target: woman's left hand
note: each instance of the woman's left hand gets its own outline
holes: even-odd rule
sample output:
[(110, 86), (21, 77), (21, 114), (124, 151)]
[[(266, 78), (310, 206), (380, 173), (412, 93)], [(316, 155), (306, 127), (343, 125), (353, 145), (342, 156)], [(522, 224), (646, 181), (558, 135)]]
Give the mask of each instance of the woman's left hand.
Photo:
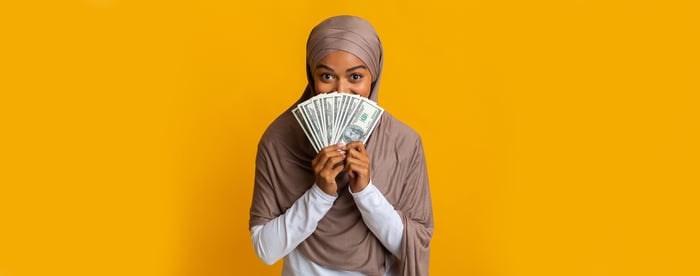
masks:
[(369, 184), (371, 172), (371, 164), (369, 156), (365, 149), (364, 144), (360, 141), (355, 141), (344, 146), (346, 151), (345, 169), (350, 179), (349, 184), (352, 192), (356, 193), (361, 191)]

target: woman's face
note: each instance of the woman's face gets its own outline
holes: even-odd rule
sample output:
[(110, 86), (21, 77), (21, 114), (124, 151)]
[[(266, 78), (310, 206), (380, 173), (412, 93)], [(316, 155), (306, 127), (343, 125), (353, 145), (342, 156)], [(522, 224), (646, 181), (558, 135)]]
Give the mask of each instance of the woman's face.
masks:
[(313, 77), (316, 94), (327, 93), (336, 91), (338, 92), (356, 94), (368, 99), (371, 89), (371, 75), (369, 70), (364, 62), (354, 55), (344, 51), (336, 51), (329, 54), (319, 61), (318, 65), (313, 70)]

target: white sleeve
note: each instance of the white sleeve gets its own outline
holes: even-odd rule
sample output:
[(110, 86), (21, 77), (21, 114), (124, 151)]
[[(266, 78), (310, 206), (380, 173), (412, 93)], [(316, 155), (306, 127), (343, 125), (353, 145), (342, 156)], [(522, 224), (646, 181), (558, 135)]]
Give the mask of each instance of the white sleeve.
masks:
[(318, 223), (332, 207), (337, 195), (332, 196), (325, 193), (315, 184), (307, 191), (283, 214), (262, 225), (253, 226), (251, 229), (252, 240), (255, 252), (262, 261), (269, 265), (273, 264), (288, 254), (315, 231)]
[(370, 179), (370, 183), (361, 191), (355, 194), (350, 190), (356, 204), (361, 213), (363, 220), (368, 227), (386, 248), (395, 256), (400, 256), (400, 250), (404, 226), (400, 216), (382, 193), (373, 184)]

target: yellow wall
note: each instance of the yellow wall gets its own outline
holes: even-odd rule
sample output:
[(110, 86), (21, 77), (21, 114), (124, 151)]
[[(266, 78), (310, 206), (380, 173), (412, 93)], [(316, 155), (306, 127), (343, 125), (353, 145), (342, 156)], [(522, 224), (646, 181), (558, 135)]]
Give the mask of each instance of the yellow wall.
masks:
[(379, 104), (423, 134), (434, 201), (436, 230), (432, 246), (431, 270), (433, 275), (700, 275), (698, 185), (700, 181), (700, 54), (700, 11), (695, 1), (423, 1), (272, 1), (159, 1), (85, 0), (77, 1), (2, 1), (0, 14), (0, 276), (41, 275), (279, 275), (280, 264), (268, 268), (254, 256), (247, 230), (256, 144), (266, 125), (298, 97), (304, 85), (304, 45), (309, 29), (326, 17), (338, 14), (358, 14), (376, 24), (387, 54)]

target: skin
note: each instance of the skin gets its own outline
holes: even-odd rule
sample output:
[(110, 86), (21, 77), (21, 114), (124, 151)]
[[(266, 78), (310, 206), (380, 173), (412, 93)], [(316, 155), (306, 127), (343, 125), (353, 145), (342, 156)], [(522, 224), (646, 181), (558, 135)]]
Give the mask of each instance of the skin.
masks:
[[(336, 175), (345, 170), (349, 177), (349, 184), (352, 192), (360, 192), (369, 184), (371, 172), (371, 162), (363, 143), (358, 140), (345, 145), (333, 145), (322, 149), (312, 161), (312, 167), (314, 171), (316, 183), (326, 194), (333, 195), (337, 193)], [(354, 55), (344, 51), (336, 51), (325, 56), (313, 70), (314, 87), (317, 94), (335, 92), (356, 94), (368, 99), (371, 89), (371, 74), (365, 63)]]

